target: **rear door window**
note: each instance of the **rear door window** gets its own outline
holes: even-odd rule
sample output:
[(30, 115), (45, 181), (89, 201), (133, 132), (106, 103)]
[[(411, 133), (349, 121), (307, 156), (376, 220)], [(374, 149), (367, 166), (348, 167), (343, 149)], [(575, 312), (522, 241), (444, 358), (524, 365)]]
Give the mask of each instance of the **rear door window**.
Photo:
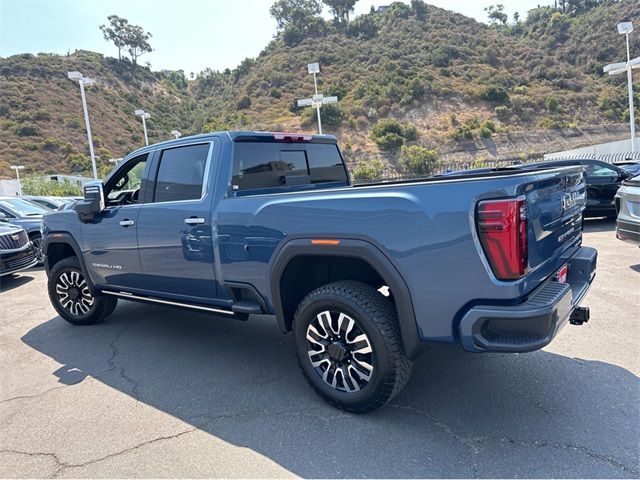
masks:
[(232, 183), (233, 189), (238, 191), (283, 187), (293, 185), (308, 185), (335, 182), (347, 183), (347, 175), (336, 144), (298, 144), (255, 142), (238, 142), (235, 146), (234, 166)]
[(192, 145), (168, 149), (162, 152), (157, 175), (154, 193), (154, 202), (168, 202), (173, 201), (196, 200), (202, 198), (203, 192), (204, 177), (207, 159), (211, 144)]

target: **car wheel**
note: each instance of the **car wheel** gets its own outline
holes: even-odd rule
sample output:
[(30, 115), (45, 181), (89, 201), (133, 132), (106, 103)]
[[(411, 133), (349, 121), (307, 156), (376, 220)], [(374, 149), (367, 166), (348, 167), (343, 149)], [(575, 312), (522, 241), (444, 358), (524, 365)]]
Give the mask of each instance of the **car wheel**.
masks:
[(89, 325), (98, 323), (105, 319), (114, 310), (118, 299), (101, 295), (92, 294), (87, 284), (84, 273), (76, 257), (68, 257), (55, 264), (50, 273), (48, 283), (48, 291), (51, 303), (60, 316), (69, 323), (76, 325)]
[(42, 239), (41, 234), (37, 233), (32, 235), (29, 238), (31, 242), (32, 242), (36, 250), (36, 257), (38, 261), (38, 265), (42, 265), (44, 262), (44, 254), (42, 250)]
[(308, 294), (301, 302), (295, 314), (293, 328), (297, 356), (303, 373), (315, 391), (329, 403), (339, 408), (356, 413), (365, 413), (379, 408), (400, 392), (409, 377), (412, 363), (404, 354), (395, 309), (391, 301), (369, 285), (354, 281), (339, 281), (319, 288)]

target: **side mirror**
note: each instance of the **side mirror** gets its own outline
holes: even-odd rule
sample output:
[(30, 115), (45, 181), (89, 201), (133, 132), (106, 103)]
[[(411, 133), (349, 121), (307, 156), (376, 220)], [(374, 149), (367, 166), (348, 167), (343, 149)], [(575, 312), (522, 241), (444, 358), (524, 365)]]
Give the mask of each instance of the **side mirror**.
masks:
[(76, 204), (75, 207), (81, 222), (86, 223), (93, 221), (95, 215), (101, 212), (105, 209), (105, 202), (102, 182), (97, 181), (93, 182), (87, 182), (84, 186), (84, 199)]

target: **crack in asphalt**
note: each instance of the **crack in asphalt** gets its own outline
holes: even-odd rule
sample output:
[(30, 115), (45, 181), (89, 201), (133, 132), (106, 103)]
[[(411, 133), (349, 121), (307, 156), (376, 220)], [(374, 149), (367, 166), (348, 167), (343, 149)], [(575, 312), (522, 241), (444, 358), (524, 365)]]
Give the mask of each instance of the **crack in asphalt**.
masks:
[(69, 463), (62, 460), (56, 453), (48, 452), (32, 452), (9, 449), (1, 449), (0, 453), (5, 453), (30, 456), (43, 456), (52, 458), (56, 463), (56, 469), (50, 477), (56, 478), (67, 469), (79, 468), (90, 465), (131, 452), (148, 445), (161, 441), (174, 439), (197, 430), (197, 426), (189, 429), (181, 431), (172, 435), (157, 437), (140, 443), (119, 451), (94, 459), (79, 463)]
[(161, 441), (174, 439), (198, 430), (197, 426), (189, 429), (181, 431), (172, 435), (162, 436), (151, 439), (132, 446), (117, 452), (112, 453), (96, 459), (89, 460), (85, 462), (76, 464), (72, 464), (61, 462), (59, 467), (52, 476), (52, 478), (58, 478), (61, 473), (67, 469), (80, 468), (107, 460), (134, 451), (138, 449), (155, 443)]
[(60, 385), (51, 388), (39, 393), (31, 395), (25, 395), (17, 396), (1, 400), (0, 399), (0, 404), (2, 404), (18, 400), (31, 399), (40, 397), (45, 395), (53, 391), (71, 386), (72, 385)]
[(464, 437), (456, 433), (447, 425), (428, 412), (414, 407), (394, 404), (388, 406), (390, 407), (410, 411), (427, 417), (430, 421), (443, 430), (468, 449), (471, 453), (471, 457), (474, 473), (474, 478), (478, 478), (479, 468), (477, 462), (477, 455), (480, 451), (474, 444), (474, 439), (476, 443), (488, 440), (496, 440), (500, 442), (508, 441), (511, 444), (524, 447), (547, 448), (551, 448), (561, 450), (573, 450), (581, 453), (589, 457), (608, 464), (625, 472), (630, 473), (637, 477), (640, 477), (640, 471), (632, 467), (621, 462), (614, 457), (600, 453), (586, 446), (567, 443), (560, 443), (535, 440), (531, 442), (519, 441), (509, 438), (487, 437), (481, 437), (470, 439)]
[(413, 412), (426, 417), (435, 425), (446, 432), (449, 435), (458, 442), (470, 452), (470, 457), (473, 474), (473, 478), (479, 478), (479, 467), (477, 459), (479, 449), (476, 445), (485, 439), (481, 437), (475, 438), (471, 440), (457, 434), (445, 423), (437, 419), (434, 415), (429, 412), (410, 406), (395, 404), (390, 404), (389, 407)]
[(606, 463), (612, 466), (639, 477), (640, 475), (640, 471), (619, 461), (614, 457), (600, 453), (586, 446), (567, 443), (561, 443), (542, 441), (537, 440), (532, 442), (517, 441), (509, 438), (505, 439), (510, 443), (515, 444), (520, 446), (542, 448), (551, 448), (559, 450), (572, 450), (580, 452), (590, 457)]
[(33, 457), (45, 457), (52, 458), (56, 465), (56, 469), (50, 477), (53, 477), (60, 469), (65, 467), (67, 464), (60, 459), (57, 454), (48, 452), (31, 452), (9, 449), (1, 449), (0, 453), (5, 453), (17, 455), (21, 455)]

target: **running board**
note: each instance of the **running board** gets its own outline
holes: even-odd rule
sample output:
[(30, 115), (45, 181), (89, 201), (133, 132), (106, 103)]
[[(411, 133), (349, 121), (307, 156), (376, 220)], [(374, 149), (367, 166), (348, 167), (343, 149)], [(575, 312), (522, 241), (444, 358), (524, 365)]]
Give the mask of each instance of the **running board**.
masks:
[(128, 292), (119, 292), (104, 290), (102, 290), (101, 293), (119, 297), (125, 299), (138, 301), (142, 301), (186, 308), (209, 312), (212, 313), (223, 314), (232, 316), (236, 315), (233, 311), (207, 306), (191, 304), (168, 300), (159, 299), (150, 297), (139, 296)]

